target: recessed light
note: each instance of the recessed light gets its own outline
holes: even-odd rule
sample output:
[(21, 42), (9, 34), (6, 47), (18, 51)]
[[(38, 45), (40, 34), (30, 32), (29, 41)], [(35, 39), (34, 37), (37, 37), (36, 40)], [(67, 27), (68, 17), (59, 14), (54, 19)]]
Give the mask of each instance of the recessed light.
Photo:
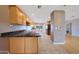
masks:
[(51, 9), (50, 7), (49, 10)]
[(36, 14), (32, 13), (32, 17), (33, 16)]

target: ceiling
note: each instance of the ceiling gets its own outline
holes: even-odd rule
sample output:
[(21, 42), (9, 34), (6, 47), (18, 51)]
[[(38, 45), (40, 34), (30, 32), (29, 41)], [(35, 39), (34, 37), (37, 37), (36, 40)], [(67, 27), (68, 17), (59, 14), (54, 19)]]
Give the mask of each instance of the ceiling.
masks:
[(32, 20), (35, 22), (40, 22), (38, 23), (42, 22), (42, 23), (47, 21), (50, 17), (50, 13), (55, 10), (64, 10), (65, 12), (65, 20), (71, 20), (79, 18), (79, 5), (42, 5), (41, 9), (40, 7), (39, 9), (37, 5), (19, 5), (19, 6), (30, 18)]

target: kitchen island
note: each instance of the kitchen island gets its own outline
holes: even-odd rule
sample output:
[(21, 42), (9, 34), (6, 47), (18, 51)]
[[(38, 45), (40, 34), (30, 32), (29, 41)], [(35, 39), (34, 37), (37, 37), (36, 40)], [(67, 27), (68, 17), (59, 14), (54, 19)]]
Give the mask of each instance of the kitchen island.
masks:
[(9, 53), (14, 54), (37, 54), (38, 52), (38, 37), (39, 37), (41, 36), (37, 33), (29, 32), (24, 31), (20, 31), (18, 32), (14, 32), (2, 33), (1, 37), (6, 38), (8, 39), (9, 43), (8, 47), (9, 49), (8, 48)]

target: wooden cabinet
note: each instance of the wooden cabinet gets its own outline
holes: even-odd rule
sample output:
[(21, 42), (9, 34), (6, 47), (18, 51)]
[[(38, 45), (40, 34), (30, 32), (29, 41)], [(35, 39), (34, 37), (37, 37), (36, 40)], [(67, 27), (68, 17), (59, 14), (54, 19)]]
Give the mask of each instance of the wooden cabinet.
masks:
[(10, 52), (10, 53), (19, 54), (17, 53), (22, 54), (22, 53), (25, 54), (23, 53), (28, 54), (37, 53), (38, 51), (37, 52), (38, 46), (38, 41), (37, 37), (11, 37), (9, 38), (10, 42), (10, 50), (9, 48)]
[(17, 6), (13, 5), (11, 5), (10, 7), (9, 5), (9, 9), (10, 21), (9, 19), (10, 23), (10, 24), (21, 25), (27, 24), (24, 22), (24, 23), (22, 22), (26, 20), (24, 18), (25, 14), (23, 14), (23, 13)]
[(38, 38), (36, 37), (28, 37), (26, 38), (25, 39), (25, 53), (37, 53), (38, 51), (37, 52), (38, 46)]
[(3, 53), (5, 54), (8, 53), (9, 47), (9, 41), (7, 37), (2, 38), (4, 37), (0, 37), (0, 54)]
[(21, 12), (20, 11), (17, 7), (17, 24), (21, 24), (22, 25), (23, 18), (22, 20), (23, 15), (22, 17), (23, 13)]
[(11, 37), (9, 38), (10, 42), (10, 53), (21, 53), (19, 54), (24, 53), (24, 38), (22, 37)]
[(27, 17), (23, 14), (22, 18), (23, 20), (22, 21), (23, 25), (26, 25), (26, 21)]
[(10, 20), (9, 18), (10, 24), (17, 24), (17, 8), (14, 6), (9, 6), (9, 12)]
[(29, 26), (30, 26), (30, 22), (26, 21), (26, 25)]

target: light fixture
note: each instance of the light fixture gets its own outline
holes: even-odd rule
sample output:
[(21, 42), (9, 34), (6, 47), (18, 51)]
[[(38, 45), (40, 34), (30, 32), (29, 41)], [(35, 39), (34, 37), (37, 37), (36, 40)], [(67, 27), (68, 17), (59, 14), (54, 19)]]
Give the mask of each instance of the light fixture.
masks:
[(36, 14), (32, 13), (32, 17), (33, 16)]

